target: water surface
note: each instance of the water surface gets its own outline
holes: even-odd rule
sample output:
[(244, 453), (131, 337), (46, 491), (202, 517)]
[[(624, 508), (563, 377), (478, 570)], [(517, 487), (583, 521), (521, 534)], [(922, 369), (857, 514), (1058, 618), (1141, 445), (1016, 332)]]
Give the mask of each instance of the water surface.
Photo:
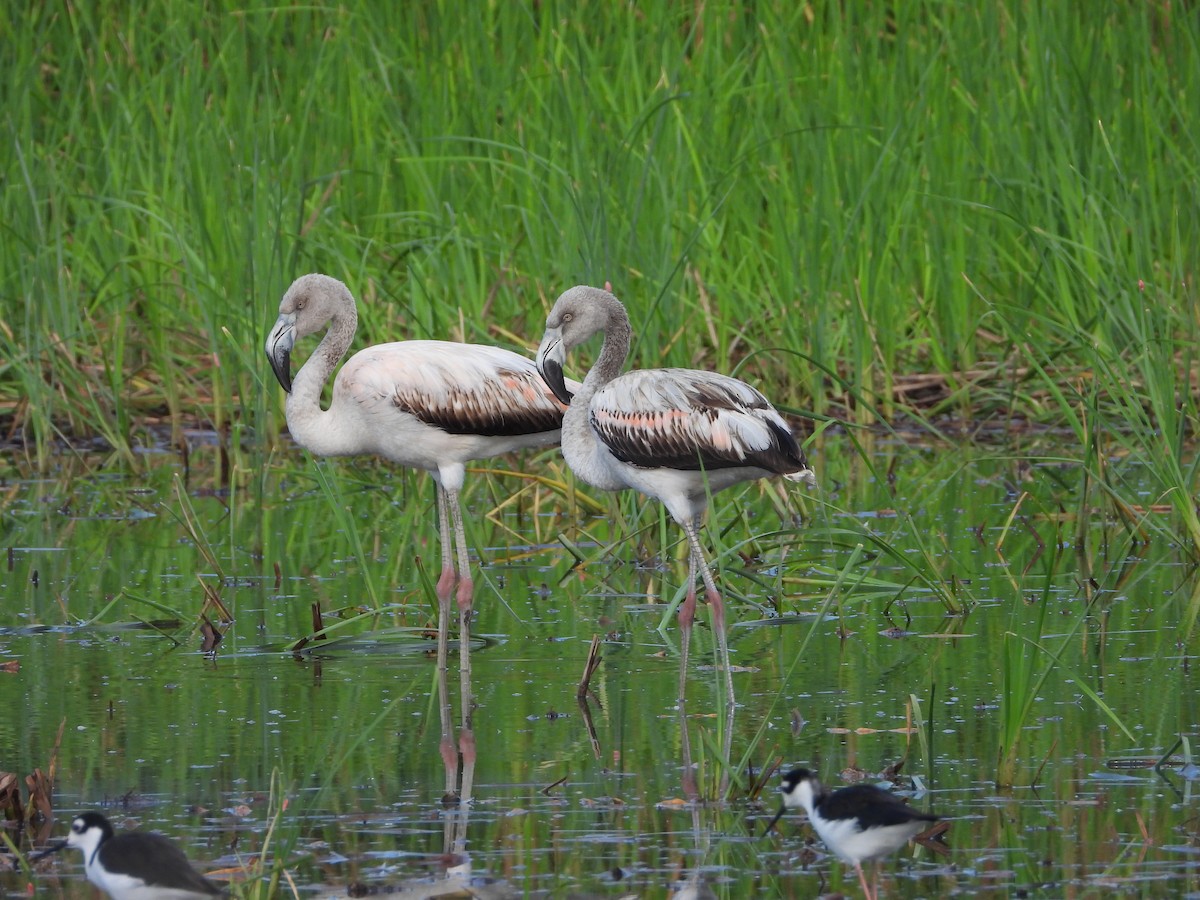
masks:
[[(678, 704), (679, 633), (667, 611), (686, 572), (678, 529), (635, 498), (567, 497), (507, 474), (476, 474), (470, 479), (471, 541), (482, 550), (470, 684), (474, 766), (461, 773), (462, 689), (455, 647), (443, 689), (435, 665), (436, 518), (429, 479), (360, 462), (312, 463), (299, 453), (234, 475), (232, 488), (196, 453), (187, 472), (171, 454), (152, 455), (139, 473), (70, 467), (43, 477), (10, 467), (4, 479), (0, 629), (0, 743), (6, 772), (53, 771), (57, 836), (77, 809), (102, 808), (117, 822), (170, 833), (204, 871), (246, 863), (268, 839), (300, 892), (342, 894), (463, 878), (480, 895), (659, 896), (700, 884), (722, 897), (858, 894), (854, 873), (831, 860), (798, 814), (762, 837), (777, 804), (776, 775), (757, 793), (764, 769), (805, 763), (835, 786), (901, 764), (896, 789), (951, 820), (943, 850), (910, 847), (883, 866), (887, 895), (1180, 896), (1200, 888), (1193, 772), (1181, 754), (1158, 770), (1149, 765), (1198, 730), (1189, 670), (1195, 663), (1196, 580), (1169, 544), (1142, 541), (1100, 506), (1079, 528), (1074, 471), (1051, 463), (1017, 466), (1011, 453), (884, 447), (872, 471), (901, 473), (885, 483), (827, 440), (820, 499), (758, 488), (721, 495), (713, 542), (722, 553), (737, 707), (728, 715), (704, 613), (694, 635), (685, 705)], [(75, 853), (39, 863), (32, 882), (37, 892), (91, 897)], [(1010, 786), (997, 786), (1005, 718), (1028, 700)], [(593, 635), (603, 636), (602, 660), (584, 705), (575, 692)], [(290, 649), (314, 630), (316, 608), (332, 639)], [(25, 894), (28, 878), (10, 872), (0, 883), (7, 895)], [(206, 653), (201, 611), (223, 639)], [(229, 624), (204, 600), (209, 590), (234, 614)], [(535, 471), (548, 456), (495, 466)], [(469, 805), (446, 801), (447, 788), (470, 793)], [(1013, 685), (1023, 665), (1034, 683)]]

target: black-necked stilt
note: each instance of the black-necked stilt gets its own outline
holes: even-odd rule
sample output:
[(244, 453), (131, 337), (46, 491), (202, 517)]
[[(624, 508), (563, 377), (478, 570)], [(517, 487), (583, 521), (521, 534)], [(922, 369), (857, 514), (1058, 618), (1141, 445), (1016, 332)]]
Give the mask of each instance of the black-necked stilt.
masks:
[(222, 895), (222, 888), (196, 871), (181, 850), (163, 836), (149, 832), (128, 832), (117, 835), (106, 817), (94, 811), (79, 814), (72, 822), (70, 833), (66, 839), (44, 853), (52, 853), (67, 847), (80, 849), (83, 853), (87, 879), (115, 900), (196, 900)]
[(866, 897), (870, 900), (874, 895), (867, 883), (861, 862), (881, 858), (897, 850), (940, 818), (936, 815), (915, 810), (893, 795), (873, 785), (858, 784), (831, 791), (825, 788), (814, 773), (804, 768), (795, 768), (785, 774), (782, 783), (783, 805), (768, 827), (768, 832), (788, 809), (803, 808), (819, 837), (836, 856), (854, 866)]

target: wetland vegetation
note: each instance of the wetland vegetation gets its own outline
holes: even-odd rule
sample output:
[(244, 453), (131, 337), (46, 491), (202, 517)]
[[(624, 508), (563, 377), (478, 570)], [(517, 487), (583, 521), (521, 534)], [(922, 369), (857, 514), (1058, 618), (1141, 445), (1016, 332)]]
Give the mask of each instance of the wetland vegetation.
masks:
[[(760, 834), (777, 807), (775, 766), (806, 763), (833, 785), (901, 763), (902, 792), (951, 820), (945, 846), (904, 851), (885, 865), (884, 893), (1175, 896), (1200, 890), (1192, 745), (1200, 725), (1191, 684), (1200, 600), (1196, 446), (1200, 155), (1192, 113), (1200, 87), (1200, 12), (1178, 4), (708, 4), (677, 6), (416, 3), (280, 7), (154, 3), (137, 15), (82, 3), (8, 13), (0, 259), (0, 530), (6, 561), (0, 581), (0, 764), (19, 791), (0, 795), (11, 823), (41, 797), (59, 818), (5, 831), (24, 854), (83, 807), (171, 834), (203, 870), (230, 869), (242, 897), (468, 885), (477, 895), (656, 896), (700, 882), (719, 897), (806, 896), (857, 885), (793, 816), (769, 839)], [(730, 610), (736, 708), (726, 708), (709, 630), (697, 627), (685, 705), (676, 702), (678, 639), (671, 612), (687, 571), (684, 541), (655, 504), (577, 485), (554, 450), (481, 463), (468, 481), (468, 535), (479, 565), (469, 710), (453, 663), (444, 685), (434, 664), (436, 508), (429, 478), (364, 459), (315, 461), (291, 445), (262, 342), (286, 285), (308, 270), (338, 276), (361, 298), (358, 346), (406, 337), (462, 338), (532, 352), (553, 299), (569, 284), (611, 282), (634, 318), (634, 364), (712, 367), (760, 385), (803, 436), (820, 491), (754, 484), (717, 495), (705, 538)], [(78, 858), (62, 857), (0, 878), (7, 893), (87, 896)], [(593, 634), (601, 636), (601, 663), (582, 702), (575, 696)]]

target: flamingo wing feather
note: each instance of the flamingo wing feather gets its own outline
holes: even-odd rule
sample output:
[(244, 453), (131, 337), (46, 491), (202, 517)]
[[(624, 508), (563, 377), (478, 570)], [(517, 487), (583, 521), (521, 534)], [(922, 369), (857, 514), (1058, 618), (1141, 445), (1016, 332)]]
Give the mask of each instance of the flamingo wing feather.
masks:
[(452, 434), (507, 436), (555, 431), (560, 428), (564, 408), (541, 379), (532, 361), (501, 348), (436, 341), (408, 341), (370, 347), (351, 358), (338, 374), (335, 391), (345, 393), (350, 401), (383, 416), (389, 409), (406, 413), (426, 424)]
[(596, 393), (590, 407), (590, 425), (615, 458), (638, 467), (690, 470), (754, 467), (773, 472), (790, 472), (803, 465), (803, 456), (787, 424), (760, 392), (734, 378), (714, 373), (680, 369), (635, 370), (617, 378)]

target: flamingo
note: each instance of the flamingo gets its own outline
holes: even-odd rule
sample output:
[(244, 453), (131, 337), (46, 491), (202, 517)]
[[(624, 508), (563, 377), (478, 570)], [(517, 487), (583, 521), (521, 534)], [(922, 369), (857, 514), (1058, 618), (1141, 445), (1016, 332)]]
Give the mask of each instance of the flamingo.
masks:
[[(739, 483), (777, 475), (815, 486), (815, 475), (788, 425), (762, 394), (739, 379), (712, 372), (678, 368), (634, 370), (620, 374), (630, 350), (632, 332), (626, 308), (609, 290), (583, 285), (572, 287), (559, 296), (549, 314), (545, 333), (536, 356), (536, 366), (556, 396), (569, 405), (562, 422), (562, 453), (569, 467), (582, 481), (605, 491), (632, 489), (660, 500), (684, 531), (689, 544), (689, 579), (686, 595), (677, 612), (682, 634), (680, 693), (682, 697), (688, 646), (696, 607), (696, 572), (701, 574), (722, 664), (729, 673), (723, 602), (699, 540), (700, 521), (711, 495)], [(578, 390), (569, 391), (562, 371), (569, 351), (599, 332), (604, 338), (601, 352)], [(732, 703), (732, 679), (727, 677), (727, 689)]]
[[(463, 629), (459, 642), (463, 661), (467, 660), (467, 634), (473, 603), (473, 589), (459, 498), (467, 462), (517, 450), (558, 444), (564, 406), (546, 386), (531, 360), (499, 347), (430, 340), (415, 340), (374, 345), (355, 353), (337, 372), (327, 410), (319, 403), (324, 385), (347, 350), (357, 329), (356, 299), (344, 283), (323, 273), (297, 277), (283, 296), (276, 321), (266, 341), (266, 352), (275, 376), (287, 394), (285, 410), (288, 429), (297, 443), (317, 456), (377, 455), (400, 465), (428, 471), (436, 482), (441, 550), (441, 572), (437, 584), (443, 641), (450, 599), (456, 597)], [(323, 338), (293, 379), (289, 356), (297, 340), (327, 328)], [(452, 557), (451, 530), (458, 557), (457, 574)]]

